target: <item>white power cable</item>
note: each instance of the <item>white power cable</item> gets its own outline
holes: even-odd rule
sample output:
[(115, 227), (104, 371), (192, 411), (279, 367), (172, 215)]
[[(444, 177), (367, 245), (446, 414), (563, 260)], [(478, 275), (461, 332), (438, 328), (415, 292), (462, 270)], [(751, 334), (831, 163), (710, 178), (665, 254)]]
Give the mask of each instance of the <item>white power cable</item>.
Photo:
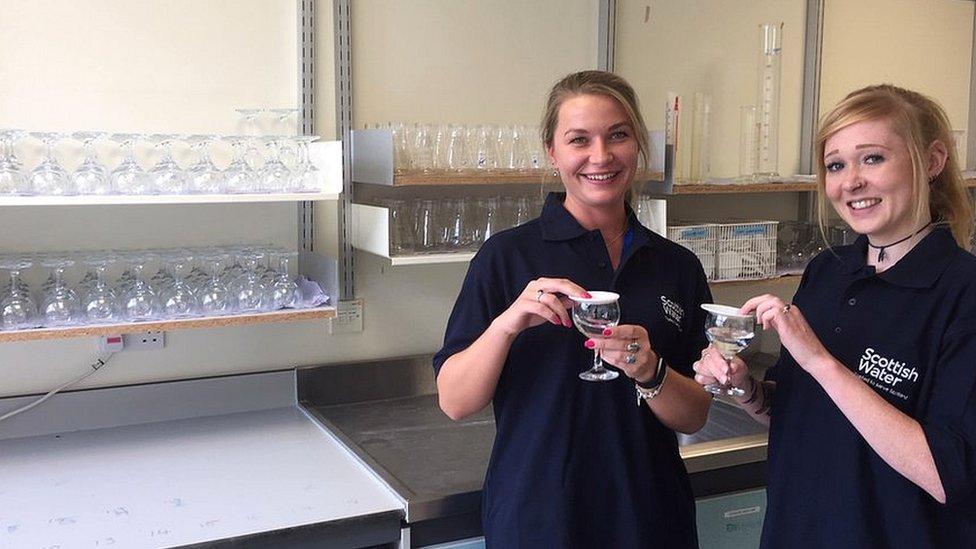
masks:
[(52, 390), (43, 396), (31, 403), (0, 416), (0, 422), (1, 422), (21, 413), (31, 409), (39, 405), (61, 391), (80, 382), (93, 374), (106, 364), (115, 353), (110, 352), (97, 358), (95, 362), (90, 365), (92, 370)]

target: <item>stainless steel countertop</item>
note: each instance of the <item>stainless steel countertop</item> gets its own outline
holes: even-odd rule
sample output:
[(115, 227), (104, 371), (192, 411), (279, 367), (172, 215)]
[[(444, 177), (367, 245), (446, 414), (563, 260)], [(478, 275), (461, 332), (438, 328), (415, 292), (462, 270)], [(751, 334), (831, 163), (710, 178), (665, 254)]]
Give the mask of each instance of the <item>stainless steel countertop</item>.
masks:
[[(430, 394), (432, 378), (418, 381), (416, 377), (430, 371), (429, 361), (420, 356), (384, 363), (364, 363), (339, 367), (330, 366), (299, 371), (299, 398), (303, 406), (406, 501), (406, 521), (412, 523), (475, 511), (480, 507), (482, 486), (495, 434), (494, 418), (490, 408), (461, 421), (451, 421), (439, 408), (436, 394)], [(680, 451), (690, 474), (766, 460), (767, 430), (734, 405), (715, 399), (705, 427), (693, 435), (679, 435)], [(428, 394), (410, 394), (424, 389)]]

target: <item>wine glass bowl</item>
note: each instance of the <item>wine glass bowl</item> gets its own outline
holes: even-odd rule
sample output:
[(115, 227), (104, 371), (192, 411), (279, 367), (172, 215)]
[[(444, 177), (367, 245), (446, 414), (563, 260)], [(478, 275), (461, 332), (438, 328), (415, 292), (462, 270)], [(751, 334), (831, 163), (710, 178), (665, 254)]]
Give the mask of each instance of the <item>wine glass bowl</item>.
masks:
[[(701, 306), (707, 313), (705, 325), (706, 337), (719, 351), (727, 363), (731, 364), (731, 360), (740, 352), (746, 348), (755, 335), (755, 315), (742, 315), (737, 307), (715, 304), (702, 304)], [(745, 392), (741, 388), (729, 385), (709, 384), (703, 387), (708, 392), (715, 395), (725, 395), (737, 397), (743, 396)]]
[[(615, 326), (620, 322), (619, 294), (601, 291), (592, 291), (589, 298), (569, 296), (574, 302), (572, 313), (573, 322), (577, 329), (586, 337), (603, 337), (604, 330)], [(579, 374), (580, 378), (587, 381), (609, 381), (618, 377), (620, 373), (604, 368), (599, 349), (594, 349), (594, 358), (592, 368)]]

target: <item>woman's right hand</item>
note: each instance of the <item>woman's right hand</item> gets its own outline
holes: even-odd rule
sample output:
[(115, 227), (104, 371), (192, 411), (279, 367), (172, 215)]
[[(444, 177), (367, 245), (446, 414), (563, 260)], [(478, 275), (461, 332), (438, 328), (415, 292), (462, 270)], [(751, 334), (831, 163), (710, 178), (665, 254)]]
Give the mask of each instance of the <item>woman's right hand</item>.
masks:
[(704, 386), (711, 384), (727, 385), (747, 389), (749, 382), (749, 374), (747, 366), (740, 358), (734, 357), (730, 363), (726, 361), (716, 347), (710, 345), (701, 351), (701, 358), (692, 365), (695, 372), (695, 381)]
[(546, 322), (571, 328), (573, 324), (569, 311), (574, 303), (566, 296), (591, 297), (587, 291), (568, 279), (541, 278), (530, 281), (523, 291), (507, 310), (495, 319), (494, 324), (511, 335), (515, 335), (528, 328), (540, 325)]

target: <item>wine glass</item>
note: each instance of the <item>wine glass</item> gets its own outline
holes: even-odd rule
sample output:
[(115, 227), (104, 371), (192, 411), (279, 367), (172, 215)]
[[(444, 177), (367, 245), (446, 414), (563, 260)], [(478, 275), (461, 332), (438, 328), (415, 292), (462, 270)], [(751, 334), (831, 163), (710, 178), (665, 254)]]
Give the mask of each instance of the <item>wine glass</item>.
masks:
[(93, 143), (105, 136), (105, 132), (74, 132), (71, 137), (82, 143), (85, 151), (85, 158), (83, 162), (72, 174), (73, 183), (78, 193), (84, 195), (102, 195), (115, 194), (115, 190), (105, 168), (98, 159)]
[[(620, 321), (619, 294), (611, 292), (599, 291), (592, 291), (589, 298), (569, 296), (574, 302), (572, 315), (575, 326), (586, 337), (602, 337), (605, 329), (615, 327)], [(620, 373), (604, 368), (599, 349), (594, 349), (594, 358), (592, 368), (579, 374), (580, 378), (587, 381), (609, 381), (618, 377)]]
[(25, 135), (24, 131), (9, 129), (0, 131), (0, 195), (13, 195), (28, 194), (27, 180), (23, 172), (23, 163), (15, 156), (14, 143)]
[(33, 263), (25, 257), (1, 257), (0, 262), (0, 269), (7, 270), (10, 277), (9, 285), (5, 288), (3, 294), (0, 298), (0, 330), (16, 330), (33, 328), (36, 323), (37, 307), (20, 277), (20, 272), (31, 267)]
[(234, 152), (234, 157), (232, 161), (224, 171), (225, 183), (226, 192), (231, 193), (244, 194), (253, 192), (256, 176), (255, 172), (245, 158), (246, 151), (245, 148), (250, 138), (243, 136), (231, 136), (226, 139), (232, 144)]
[(147, 195), (155, 193), (155, 188), (151, 179), (136, 161), (134, 154), (134, 144), (144, 137), (139, 134), (121, 133), (112, 135), (111, 139), (119, 144), (123, 157), (121, 162), (110, 174), (111, 185), (117, 192), (128, 195)]
[(190, 145), (192, 150), (200, 154), (199, 161), (186, 170), (188, 182), (188, 192), (198, 194), (222, 194), (224, 190), (224, 179), (221, 172), (212, 161), (208, 146), (215, 140), (211, 135), (191, 135), (185, 139)]
[(53, 279), (53, 284), (48, 290), (43, 292), (40, 308), (44, 326), (50, 327), (59, 326), (66, 326), (77, 324), (79, 320), (81, 308), (80, 302), (75, 291), (69, 287), (64, 278), (65, 271), (74, 264), (74, 260), (61, 256), (49, 255), (42, 260), (42, 265), (51, 269), (51, 275)]
[(31, 133), (31, 136), (43, 142), (46, 150), (46, 154), (43, 160), (30, 173), (29, 178), (31, 190), (38, 195), (54, 196), (75, 195), (74, 186), (66, 171), (59, 164), (54, 154), (55, 145), (64, 138), (63, 134), (52, 132)]
[(209, 277), (196, 290), (201, 312), (206, 316), (220, 316), (230, 314), (233, 308), (232, 303), (232, 297), (221, 275), (221, 266), (226, 258), (225, 254), (215, 251), (209, 251), (201, 254), (201, 260), (209, 266)]
[(297, 252), (280, 252), (276, 255), (279, 261), (278, 266), (277, 273), (271, 286), (271, 310), (277, 310), (285, 308), (296, 308), (299, 301), (299, 287), (289, 274), (289, 265), (290, 261), (297, 258)]
[(92, 254), (87, 261), (94, 268), (95, 274), (94, 284), (86, 291), (83, 303), (84, 314), (91, 323), (112, 323), (118, 321), (121, 317), (118, 299), (115, 293), (106, 280), (107, 267), (117, 259), (113, 254)]
[(132, 278), (121, 298), (124, 317), (130, 321), (149, 321), (157, 317), (160, 309), (156, 293), (143, 277), (144, 266), (151, 256), (143, 253), (132, 256), (129, 268)]
[(183, 256), (171, 256), (168, 263), (172, 272), (173, 280), (165, 289), (160, 292), (160, 302), (163, 313), (166, 318), (188, 318), (198, 315), (199, 301), (191, 288), (185, 280), (186, 267), (194, 259), (185, 253)]
[(172, 144), (179, 136), (171, 134), (155, 134), (150, 137), (155, 143), (156, 147), (162, 150), (162, 155), (159, 161), (150, 169), (149, 173), (154, 182), (157, 192), (168, 195), (178, 195), (186, 193), (186, 175), (183, 170), (175, 161), (172, 154)]
[(319, 139), (319, 136), (309, 135), (304, 136), (296, 136), (294, 139), (297, 149), (297, 160), (296, 165), (292, 173), (290, 188), (291, 192), (320, 192), (319, 175), (320, 171), (309, 158), (309, 148), (311, 143)]
[(286, 138), (277, 136), (270, 136), (263, 139), (266, 149), (269, 153), (263, 166), (258, 173), (258, 187), (255, 192), (265, 193), (284, 192), (291, 178), (291, 172), (285, 164), (279, 159), (279, 153), (283, 142)]
[(244, 262), (244, 274), (235, 279), (229, 286), (238, 313), (248, 313), (266, 311), (269, 307), (269, 290), (262, 280), (262, 271), (259, 265), (264, 256), (261, 252), (254, 250), (246, 250), (241, 252), (241, 257)]
[[(727, 362), (731, 367), (731, 360), (741, 351), (746, 348), (755, 335), (755, 315), (742, 315), (736, 307), (714, 304), (702, 304), (701, 306), (708, 314), (705, 325), (707, 339), (717, 348)], [(709, 384), (703, 387), (708, 392), (715, 395), (725, 395), (739, 397), (746, 393), (743, 389), (731, 385)]]

